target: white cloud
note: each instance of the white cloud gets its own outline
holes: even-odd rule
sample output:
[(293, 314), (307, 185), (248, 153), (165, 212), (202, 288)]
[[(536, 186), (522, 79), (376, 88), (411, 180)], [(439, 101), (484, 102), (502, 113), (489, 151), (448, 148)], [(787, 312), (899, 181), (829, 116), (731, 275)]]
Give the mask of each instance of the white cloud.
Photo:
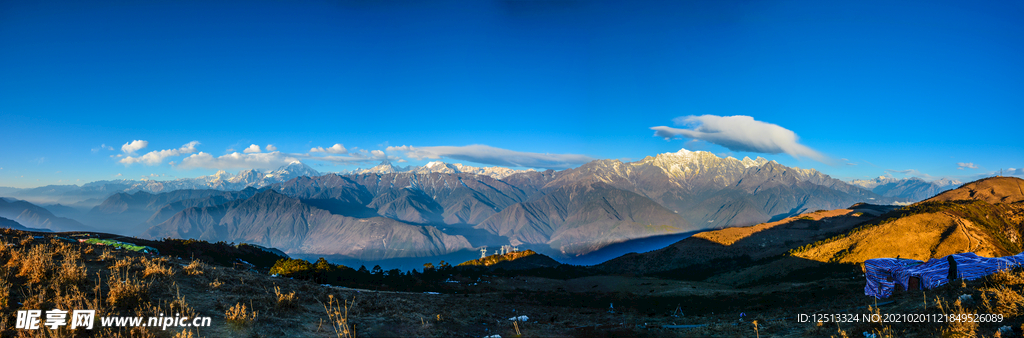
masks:
[(824, 155), (798, 142), (798, 137), (794, 132), (777, 125), (755, 120), (749, 116), (723, 116), (709, 115), (695, 116), (691, 115), (674, 119), (675, 125), (686, 125), (694, 129), (683, 129), (660, 126), (649, 128), (656, 131), (655, 136), (662, 137), (666, 139), (677, 138), (686, 138), (702, 140), (720, 145), (734, 151), (755, 152), (773, 154), (785, 153), (796, 158), (807, 157), (822, 162), (828, 161)]
[(119, 177), (123, 176), (122, 173), (117, 173), (119, 174), (115, 175), (115, 177)]
[[(315, 156), (308, 154), (294, 154), (294, 156), (316, 160), (320, 160), (332, 162), (339, 164), (346, 164), (369, 163), (379, 162), (383, 160), (395, 160), (401, 163), (402, 159), (392, 156), (387, 156), (384, 151), (378, 150), (368, 151), (364, 149), (359, 149), (353, 147), (351, 152), (347, 151), (344, 153), (349, 156), (334, 156), (330, 155), (322, 156)], [(339, 151), (345, 148), (340, 144), (328, 148), (324, 148), (320, 147), (311, 149), (313, 153), (330, 153), (334, 149), (333, 151)]]
[(272, 152), (277, 151), (277, 147), (271, 144), (268, 144), (265, 149), (270, 152)]
[(136, 151), (140, 150), (148, 146), (148, 141), (142, 140), (133, 140), (135, 141), (128, 142), (122, 145), (121, 149), (125, 154), (134, 155)]
[(177, 149), (168, 149), (156, 151), (152, 151), (139, 157), (127, 156), (118, 161), (127, 166), (136, 163), (142, 163), (151, 166), (161, 164), (163, 160), (169, 157), (190, 154), (197, 152), (196, 146), (201, 143), (197, 141), (193, 141)]
[(259, 153), (253, 153), (247, 154), (235, 152), (217, 157), (205, 152), (199, 152), (183, 159), (177, 167), (185, 168), (226, 169), (246, 169), (255, 168), (272, 170), (288, 164), (293, 161), (298, 161), (298, 158), (290, 154), (284, 154), (279, 152)]
[(956, 169), (962, 170), (966, 168), (971, 169), (978, 169), (978, 168), (974, 163), (968, 162), (960, 162), (958, 163), (957, 164), (958, 168)]
[(310, 152), (328, 153), (333, 154), (345, 154), (349, 151), (341, 144), (339, 143), (327, 148), (321, 147), (315, 147), (310, 149)]
[(99, 152), (101, 150), (113, 150), (113, 147), (105, 145), (106, 144), (101, 144), (99, 147), (91, 149), (92, 152), (95, 153)]
[(928, 180), (933, 180), (939, 178), (934, 176), (924, 173), (914, 169), (898, 170), (886, 169), (888, 170), (884, 170), (890, 175), (886, 175), (891, 177), (891, 173), (896, 173), (901, 174), (908, 177), (917, 177), (922, 178)]
[(259, 146), (255, 144), (251, 144), (249, 147), (243, 150), (244, 153), (260, 153), (261, 151), (260, 147)]
[(397, 147), (393, 146), (385, 148), (389, 152), (402, 152), (407, 156), (418, 160), (448, 158), (498, 166), (562, 169), (568, 168), (592, 161), (594, 159), (585, 155), (569, 154), (555, 154), (522, 152), (492, 147), (485, 145), (417, 147), (403, 145)]

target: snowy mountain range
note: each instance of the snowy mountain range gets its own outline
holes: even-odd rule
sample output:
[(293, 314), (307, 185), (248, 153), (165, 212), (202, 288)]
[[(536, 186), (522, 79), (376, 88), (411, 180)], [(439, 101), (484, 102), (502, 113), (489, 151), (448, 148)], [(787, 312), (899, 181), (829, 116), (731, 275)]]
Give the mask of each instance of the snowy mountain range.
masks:
[(929, 182), (915, 177), (899, 179), (892, 177), (880, 176), (876, 178), (868, 180), (852, 180), (850, 183), (870, 190), (875, 193), (883, 196), (895, 198), (901, 204), (916, 202), (934, 196), (941, 192), (957, 188), (964, 183), (954, 179), (949, 179), (945, 178)]
[(381, 164), (367, 169), (357, 169), (347, 172), (343, 172), (340, 174), (366, 174), (370, 173), (379, 174), (400, 173), (407, 172), (423, 174), (430, 173), (442, 173), (451, 174), (462, 173), (489, 176), (495, 179), (501, 179), (517, 173), (534, 172), (534, 169), (518, 170), (502, 167), (477, 167), (465, 165), (458, 163), (451, 164), (439, 161), (435, 161), (429, 162), (423, 166), (410, 166), (400, 167), (393, 164), (389, 160), (384, 160)]
[[(251, 187), (262, 188), (285, 182), (297, 177), (316, 177), (324, 174), (298, 161), (294, 161), (276, 170), (266, 171), (255, 169), (243, 170), (234, 175), (223, 170), (207, 176), (160, 181), (154, 180), (106, 180), (93, 182), (82, 185), (55, 185), (25, 189), (0, 187), (0, 196), (14, 197), (39, 204), (60, 204), (83, 208), (90, 208), (100, 203), (110, 195), (120, 192), (135, 192), (140, 191), (155, 193), (194, 189), (211, 189), (227, 191), (236, 191)], [(721, 158), (707, 152), (683, 150), (651, 156), (639, 161), (626, 164), (612, 165), (613, 176), (629, 177), (631, 171), (653, 166), (673, 178), (671, 184), (681, 186), (704, 185), (708, 184), (721, 188), (727, 183), (735, 183), (738, 175), (745, 169), (760, 167), (772, 162), (760, 157), (737, 159), (730, 157)], [(917, 178), (904, 178), (880, 177), (869, 180), (856, 180), (845, 182), (831, 178), (813, 169), (790, 168), (799, 181), (806, 181), (847, 192), (854, 186), (867, 189), (879, 195), (892, 198), (898, 203), (915, 202), (956, 187), (963, 183), (957, 180), (945, 179), (930, 182)], [(406, 173), (423, 174), (433, 173), (481, 175), (500, 180), (522, 173), (537, 172), (533, 169), (519, 170), (502, 167), (478, 167), (461, 164), (434, 161), (421, 166), (398, 166), (386, 160), (373, 167), (336, 173), (341, 175)], [(614, 178), (598, 178), (608, 184)], [(593, 163), (605, 163), (612, 160), (598, 160)], [(568, 170), (577, 174), (582, 171)]]
[[(481, 246), (520, 245), (565, 257), (585, 254), (615, 243), (654, 236), (753, 224), (780, 219), (809, 211), (842, 208), (858, 203), (891, 204), (930, 192), (935, 184), (918, 180), (877, 180), (862, 187), (836, 179), (815, 170), (789, 167), (764, 159), (720, 157), (709, 152), (680, 150), (629, 162), (614, 160), (595, 160), (575, 168), (558, 171), (517, 170), (499, 167), (478, 167), (434, 161), (422, 166), (399, 167), (386, 160), (375, 167), (342, 173), (321, 173), (297, 161), (272, 171), (244, 170), (234, 175), (223, 171), (208, 176), (162, 181), (99, 181), (80, 186), (56, 186), (17, 190), (12, 192), (69, 199), (93, 198), (86, 212), (74, 215), (64, 206), (52, 206), (52, 215), (38, 211), (38, 217), (16, 217), (31, 207), (26, 204), (9, 205), (3, 216), (29, 226), (66, 230), (88, 226), (113, 233), (154, 238), (199, 238), (211, 241), (244, 242), (275, 247), (290, 253), (340, 255), (362, 259), (381, 259), (442, 255)], [(408, 246), (396, 251), (376, 244), (383, 240)], [(62, 216), (82, 223), (56, 224)], [(0, 189), (0, 196), (26, 198)], [(336, 245), (343, 238), (347, 246)]]

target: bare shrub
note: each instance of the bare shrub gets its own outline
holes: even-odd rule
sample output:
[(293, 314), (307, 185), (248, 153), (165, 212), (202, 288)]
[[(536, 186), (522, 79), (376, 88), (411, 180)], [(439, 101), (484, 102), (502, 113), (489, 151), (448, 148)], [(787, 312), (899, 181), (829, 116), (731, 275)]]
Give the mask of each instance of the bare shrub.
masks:
[(215, 280), (209, 283), (209, 287), (212, 289), (216, 289), (222, 286), (224, 284), (218, 280), (220, 279), (213, 279)]

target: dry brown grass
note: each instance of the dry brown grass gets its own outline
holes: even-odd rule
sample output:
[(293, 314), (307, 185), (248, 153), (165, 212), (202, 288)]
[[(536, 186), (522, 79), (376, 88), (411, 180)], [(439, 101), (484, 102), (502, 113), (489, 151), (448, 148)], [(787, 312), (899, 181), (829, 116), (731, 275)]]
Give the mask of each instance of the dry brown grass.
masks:
[[(347, 300), (343, 300), (344, 304), (335, 300), (334, 295), (329, 295), (329, 303), (324, 305), (324, 308), (328, 315), (329, 320), (338, 338), (354, 338), (355, 334), (349, 322), (349, 311), (350, 305)], [(352, 305), (356, 302), (353, 298)]]
[(149, 258), (145, 257), (140, 260), (143, 267), (143, 278), (158, 277), (169, 277), (173, 276), (174, 272), (170, 266), (166, 265), (168, 259), (163, 257), (155, 258)]
[(5, 277), (3, 280), (0, 280), (0, 311), (7, 309), (10, 305), (10, 298), (11, 294), (10, 293), (12, 285)]
[(296, 307), (296, 292), (294, 291), (287, 293), (282, 293), (279, 286), (275, 286), (274, 289), (276, 296), (277, 300), (275, 306), (278, 309), (290, 309)]
[(187, 275), (194, 276), (203, 275), (206, 269), (208, 269), (208, 265), (198, 260), (192, 260), (188, 265), (183, 268), (183, 270)]
[(198, 336), (194, 334), (191, 330), (186, 329), (176, 333), (172, 338), (197, 338)]
[(981, 289), (981, 305), (984, 313), (1001, 314), (1005, 317), (1013, 317), (1021, 315), (1021, 306), (1024, 305), (1024, 298), (1016, 291), (1004, 285), (1000, 285), (996, 287)]
[(54, 267), (51, 248), (46, 245), (36, 245), (30, 248), (12, 251), (12, 259), (8, 261), (8, 267), (13, 267), (17, 269), (17, 277), (26, 277), (28, 285), (38, 284), (49, 279)]
[(107, 283), (108, 289), (107, 304), (115, 308), (128, 309), (135, 308), (149, 300), (148, 286), (150, 285), (135, 275), (125, 271), (112, 273)]
[(233, 327), (237, 330), (239, 330), (250, 327), (253, 325), (257, 318), (258, 312), (253, 310), (240, 302), (237, 303), (225, 312), (225, 320)]
[(195, 317), (199, 315), (196, 310), (188, 304), (185, 298), (181, 293), (179, 288), (179, 290), (177, 290), (175, 298), (169, 303), (169, 309), (168, 313), (173, 313), (188, 317)]
[[(129, 257), (125, 257), (117, 259), (113, 259), (113, 263), (109, 269), (113, 271), (118, 271), (129, 270), (135, 266), (135, 257), (127, 256)], [(103, 253), (106, 254), (111, 251), (107, 251)]]
[(81, 285), (86, 281), (87, 275), (87, 269), (84, 264), (77, 261), (69, 260), (65, 259), (62, 263), (58, 275), (58, 283), (70, 285)]
[[(974, 337), (975, 333), (978, 328), (978, 323), (973, 321), (965, 320), (963, 321), (947, 321), (945, 326), (942, 330), (943, 336), (950, 337)], [(959, 299), (955, 300), (952, 305), (942, 300), (937, 298), (936, 301), (940, 310), (945, 314), (954, 315), (970, 315), (975, 313), (969, 309), (964, 307)]]
[(1019, 286), (1024, 285), (1024, 274), (1018, 273), (1011, 270), (1004, 270), (989, 276), (988, 278), (992, 283), (997, 284), (1008, 286)]
[(98, 260), (103, 261), (108, 261), (116, 259), (116, 257), (113, 251), (107, 248), (103, 248), (102, 252), (98, 258)]

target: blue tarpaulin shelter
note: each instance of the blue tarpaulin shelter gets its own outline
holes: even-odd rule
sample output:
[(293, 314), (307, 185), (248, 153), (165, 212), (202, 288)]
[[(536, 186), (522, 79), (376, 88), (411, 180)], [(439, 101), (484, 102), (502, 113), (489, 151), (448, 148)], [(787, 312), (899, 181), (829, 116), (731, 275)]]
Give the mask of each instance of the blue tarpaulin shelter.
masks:
[(872, 259), (865, 261), (865, 274), (867, 281), (864, 294), (878, 298), (888, 298), (895, 289), (907, 290), (914, 289), (930, 289), (947, 284), (950, 279), (974, 280), (997, 272), (1019, 266), (1024, 265), (1024, 253), (1012, 256), (991, 258), (978, 256), (973, 253), (962, 253), (925, 261), (921, 261), (909, 259), (889, 258)]

